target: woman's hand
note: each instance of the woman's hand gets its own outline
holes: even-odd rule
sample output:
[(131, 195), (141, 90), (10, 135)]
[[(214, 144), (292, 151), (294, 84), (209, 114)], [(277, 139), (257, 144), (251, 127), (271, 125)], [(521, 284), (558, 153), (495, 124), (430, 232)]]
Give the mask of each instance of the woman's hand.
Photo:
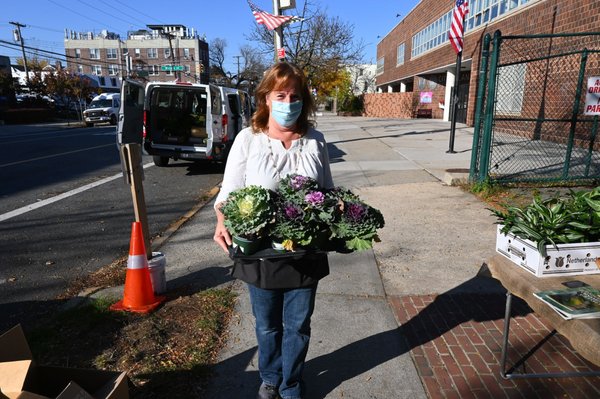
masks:
[(217, 222), (213, 239), (220, 246), (221, 246), (226, 253), (229, 253), (228, 247), (232, 245), (231, 237), (224, 224), (224, 216), (220, 211), (218, 205), (216, 209), (217, 218)]

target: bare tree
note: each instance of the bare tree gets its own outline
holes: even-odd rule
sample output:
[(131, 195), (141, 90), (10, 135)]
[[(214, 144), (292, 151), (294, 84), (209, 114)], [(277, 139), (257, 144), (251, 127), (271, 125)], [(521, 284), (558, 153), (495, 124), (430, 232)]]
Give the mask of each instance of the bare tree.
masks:
[(259, 81), (267, 67), (267, 63), (261, 53), (248, 45), (242, 46), (239, 50), (240, 58), (239, 56), (236, 71), (227, 71), (225, 65), (227, 43), (225, 39), (217, 38), (212, 41), (210, 46), (211, 80), (220, 85), (239, 88), (244, 87), (251, 91), (253, 86)]
[(243, 68), (240, 69), (239, 76), (236, 76), (236, 87), (240, 87), (242, 85), (246, 85), (251, 92), (253, 87), (261, 79), (264, 72), (268, 67), (268, 63), (266, 61), (264, 56), (254, 48), (248, 45), (240, 47), (240, 54), (244, 61)]
[(218, 83), (224, 83), (229, 86), (231, 83), (230, 75), (225, 71), (225, 65), (224, 67), (226, 49), (227, 45), (227, 40), (220, 38), (216, 38), (211, 41), (210, 46), (209, 56), (210, 66), (210, 74), (212, 80)]

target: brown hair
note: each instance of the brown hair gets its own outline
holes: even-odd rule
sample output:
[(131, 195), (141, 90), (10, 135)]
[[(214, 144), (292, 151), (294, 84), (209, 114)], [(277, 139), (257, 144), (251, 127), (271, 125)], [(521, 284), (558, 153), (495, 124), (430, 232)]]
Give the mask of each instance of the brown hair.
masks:
[(288, 62), (279, 62), (268, 69), (265, 73), (255, 92), (256, 110), (252, 118), (252, 127), (255, 132), (260, 132), (268, 129), (269, 115), (269, 109), (266, 103), (266, 97), (272, 91), (287, 87), (291, 84), (295, 85), (296, 90), (303, 103), (302, 111), (297, 121), (296, 126), (301, 135), (307, 134), (308, 128), (313, 126), (314, 122), (308, 118), (314, 114), (315, 103), (309, 89), (307, 79), (303, 71), (295, 65)]

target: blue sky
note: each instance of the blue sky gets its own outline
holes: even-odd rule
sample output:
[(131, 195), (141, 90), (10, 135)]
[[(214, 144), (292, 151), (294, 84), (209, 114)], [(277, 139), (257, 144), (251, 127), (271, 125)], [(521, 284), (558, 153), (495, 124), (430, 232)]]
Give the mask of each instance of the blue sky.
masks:
[[(8, 22), (17, 22), (28, 26), (22, 29), (25, 45), (64, 54), (64, 30), (100, 32), (103, 28), (125, 37), (127, 31), (142, 28), (147, 24), (182, 24), (195, 29), (206, 36), (208, 42), (218, 37), (227, 40), (226, 65), (232, 71), (237, 63), (235, 57), (241, 45), (250, 44), (246, 38), (255, 23), (246, 0), (178, 0), (169, 2), (154, 0), (139, 1), (119, 0), (23, 0), (19, 1), (4, 1), (0, 15), (0, 40), (13, 41), (13, 26)], [(365, 61), (376, 63), (376, 45), (420, 0), (313, 0), (332, 17), (338, 17), (341, 21), (354, 25), (354, 37), (366, 43)], [(7, 48), (5, 44), (0, 43), (0, 55), (21, 57), (20, 51)], [(253, 0), (256, 5), (266, 11), (272, 11), (273, 0)], [(301, 6), (305, 0), (296, 0), (297, 6)]]

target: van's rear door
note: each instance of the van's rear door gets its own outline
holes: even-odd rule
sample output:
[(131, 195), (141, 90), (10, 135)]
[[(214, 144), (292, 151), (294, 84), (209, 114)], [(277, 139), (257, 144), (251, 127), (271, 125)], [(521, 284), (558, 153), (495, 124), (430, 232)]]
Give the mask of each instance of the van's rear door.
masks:
[(209, 119), (207, 119), (207, 132), (208, 130), (208, 126), (212, 126), (208, 134), (209, 140), (207, 147), (211, 147), (215, 143), (220, 143), (226, 135), (223, 124), (223, 116), (222, 112), (223, 108), (223, 104), (220, 90), (217, 86), (209, 85), (210, 101), (210, 105), (208, 115)]
[(143, 83), (130, 80), (123, 80), (121, 91), (121, 100), (119, 112), (117, 131), (117, 145), (132, 143), (142, 144), (143, 136), (143, 120), (145, 93), (145, 87)]

